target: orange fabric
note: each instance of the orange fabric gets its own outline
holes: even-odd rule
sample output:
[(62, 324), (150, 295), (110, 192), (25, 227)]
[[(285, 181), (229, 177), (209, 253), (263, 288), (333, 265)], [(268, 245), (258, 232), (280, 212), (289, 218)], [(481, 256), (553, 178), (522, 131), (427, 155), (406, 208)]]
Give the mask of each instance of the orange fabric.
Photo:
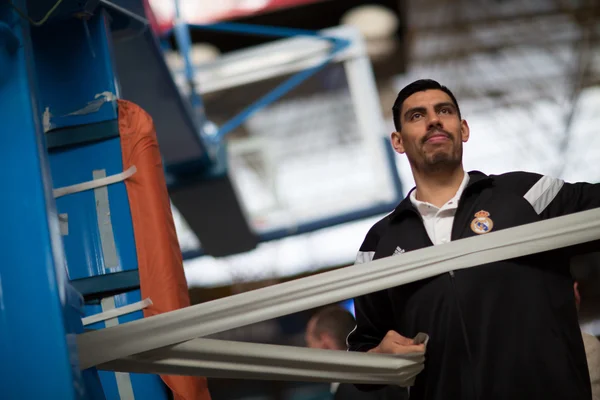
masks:
[[(142, 298), (150, 298), (154, 304), (144, 310), (145, 317), (162, 313), (189, 306), (190, 302), (187, 284), (183, 269), (182, 258), (171, 210), (162, 163), (154, 126), (151, 117), (137, 105), (120, 99), (118, 103), (119, 127), (121, 142), (123, 166), (124, 170), (135, 164), (137, 172), (130, 178), (125, 181), (130, 207), (137, 253)], [(162, 376), (163, 381), (172, 389), (175, 400), (211, 400), (205, 378), (177, 376)]]

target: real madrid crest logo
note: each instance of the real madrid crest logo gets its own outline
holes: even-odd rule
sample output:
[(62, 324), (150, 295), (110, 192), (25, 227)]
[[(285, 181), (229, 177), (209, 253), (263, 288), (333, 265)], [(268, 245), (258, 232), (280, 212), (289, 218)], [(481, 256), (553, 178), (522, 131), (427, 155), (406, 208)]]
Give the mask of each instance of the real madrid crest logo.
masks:
[(490, 213), (486, 211), (482, 210), (475, 214), (475, 219), (471, 223), (471, 230), (477, 234), (482, 234), (489, 233), (493, 228), (493, 221), (489, 217)]

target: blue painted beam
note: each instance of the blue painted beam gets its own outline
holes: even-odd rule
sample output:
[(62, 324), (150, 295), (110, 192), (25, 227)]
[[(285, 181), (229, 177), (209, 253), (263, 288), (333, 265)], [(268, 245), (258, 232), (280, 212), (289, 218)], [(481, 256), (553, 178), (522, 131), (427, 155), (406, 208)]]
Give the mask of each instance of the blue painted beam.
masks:
[(117, 119), (117, 85), (115, 79), (111, 45), (107, 38), (110, 34), (110, 27), (107, 13), (100, 8), (93, 16), (85, 20), (73, 18), (57, 24), (48, 24), (32, 30), (32, 38), (34, 49), (37, 80), (39, 87), (39, 109), (43, 116), (45, 131), (49, 130), (96, 123)]
[[(0, 263), (0, 339), (0, 394), (7, 399), (39, 399), (51, 397), (66, 400), (102, 398), (102, 393), (81, 375), (77, 363), (75, 343), (72, 339), (75, 334), (82, 331), (80, 315), (81, 300), (72, 290), (67, 281), (64, 258), (48, 167), (36, 98), (38, 94), (32, 62), (32, 48), (29, 23), (18, 16), (10, 6), (5, 3), (0, 6), (0, 23), (5, 23), (21, 44), (14, 50), (6, 46), (7, 29), (0, 33), (5, 40), (0, 40), (0, 86), (0, 115), (3, 127), (0, 131), (0, 179), (8, 190), (4, 190), (0, 199), (0, 207), (4, 211), (3, 228), (0, 232), (2, 259)], [(25, 0), (13, 0), (16, 7), (25, 8)]]
[[(64, 187), (123, 172), (121, 137), (118, 131), (118, 79), (113, 61), (111, 29), (118, 29), (120, 34), (132, 30), (129, 24), (115, 21), (104, 7), (100, 7), (86, 20), (75, 18), (37, 28), (33, 36), (36, 70), (42, 98), (39, 102), (44, 109), (45, 128), (52, 127), (48, 132), (49, 162), (54, 188)], [(88, 299), (100, 300), (99, 304), (85, 306), (85, 315), (101, 312), (140, 300), (137, 254), (128, 195), (124, 182), (117, 182), (106, 187), (74, 193), (58, 198), (56, 202), (61, 221), (63, 246), (65, 250), (69, 277)], [(108, 400), (131, 399), (165, 400), (168, 396), (163, 382), (158, 375), (101, 372), (100, 380), (104, 394)], [(129, 316), (125, 321), (142, 318), (140, 312)], [(117, 323), (116, 318), (99, 325), (108, 327)], [(126, 10), (116, 11), (112, 10), (128, 18)]]

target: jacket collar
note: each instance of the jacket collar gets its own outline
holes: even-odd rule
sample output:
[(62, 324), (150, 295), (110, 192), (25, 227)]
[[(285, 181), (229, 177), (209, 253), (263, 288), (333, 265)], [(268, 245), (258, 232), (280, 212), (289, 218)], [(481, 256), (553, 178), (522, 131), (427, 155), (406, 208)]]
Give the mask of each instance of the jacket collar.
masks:
[[(390, 215), (390, 219), (394, 219), (401, 215), (407, 211), (416, 211), (410, 199), (410, 195), (417, 187), (413, 187)], [(474, 186), (476, 186), (485, 181), (491, 180), (491, 177), (479, 171), (468, 171), (469, 177), (469, 182), (465, 188), (465, 192)]]

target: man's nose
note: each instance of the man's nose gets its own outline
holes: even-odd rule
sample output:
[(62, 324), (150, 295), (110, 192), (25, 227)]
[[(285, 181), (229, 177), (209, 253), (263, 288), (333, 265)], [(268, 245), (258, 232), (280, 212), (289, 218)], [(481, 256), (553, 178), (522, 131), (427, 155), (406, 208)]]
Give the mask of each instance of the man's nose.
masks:
[(429, 112), (427, 115), (427, 123), (428, 129), (435, 127), (441, 127), (441, 121), (438, 115), (434, 110), (433, 112)]

